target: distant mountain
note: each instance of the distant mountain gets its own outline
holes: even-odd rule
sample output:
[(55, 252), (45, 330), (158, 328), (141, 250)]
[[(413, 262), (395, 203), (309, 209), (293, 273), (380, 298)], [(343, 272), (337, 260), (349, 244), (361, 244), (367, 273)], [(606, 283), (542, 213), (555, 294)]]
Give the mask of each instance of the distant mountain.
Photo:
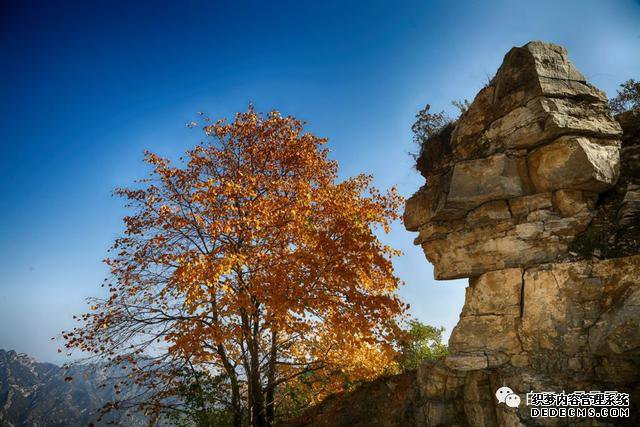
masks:
[[(104, 423), (96, 423), (99, 409), (107, 402), (114, 398), (112, 387), (100, 387), (110, 375), (107, 369), (94, 365), (88, 365), (73, 368), (69, 371), (51, 363), (40, 363), (25, 354), (0, 349), (0, 427), (35, 426), (85, 426), (90, 424), (99, 425)], [(107, 420), (129, 426), (147, 425), (145, 418), (139, 414), (123, 419), (126, 414), (113, 413)], [(73, 381), (64, 381), (67, 376), (73, 377)]]

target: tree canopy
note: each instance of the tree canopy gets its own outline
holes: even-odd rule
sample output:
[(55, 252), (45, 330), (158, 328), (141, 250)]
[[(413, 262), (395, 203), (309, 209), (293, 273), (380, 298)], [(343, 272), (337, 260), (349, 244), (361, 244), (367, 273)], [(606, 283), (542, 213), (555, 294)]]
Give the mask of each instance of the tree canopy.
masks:
[(114, 401), (108, 409), (137, 404), (151, 415), (184, 408), (183, 390), (203, 378), (214, 381), (221, 407), (227, 408), (232, 424), (272, 425), (280, 408), (291, 407), (292, 390), (303, 390), (312, 402), (340, 389), (346, 379), (372, 379), (393, 363), (396, 353), (393, 344), (398, 332), (397, 321), (407, 309), (396, 294), (401, 281), (393, 274), (392, 257), (400, 253), (380, 241), (376, 232), (388, 230), (402, 200), (393, 189), (383, 194), (371, 184), (372, 176), (360, 175), (339, 182), (337, 162), (329, 159), (326, 140), (305, 132), (303, 122), (276, 112), (261, 115), (250, 108), (230, 122), (204, 119), (198, 125), (206, 138), (176, 163), (149, 152), (144, 158), (153, 170), (133, 188), (117, 189), (132, 213), (124, 218), (125, 232), (114, 244), (106, 262), (111, 270), (108, 298), (91, 300), (91, 311), (79, 317), (80, 326), (64, 334), (67, 348), (81, 350), (122, 368), (121, 388), (134, 383), (142, 391), (134, 401)]

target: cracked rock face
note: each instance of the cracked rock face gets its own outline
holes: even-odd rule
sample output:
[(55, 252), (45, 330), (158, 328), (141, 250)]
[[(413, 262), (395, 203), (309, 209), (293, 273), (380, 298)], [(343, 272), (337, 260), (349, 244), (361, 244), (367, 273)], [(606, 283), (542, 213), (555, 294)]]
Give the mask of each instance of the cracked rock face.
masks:
[[(498, 269), (529, 266), (558, 260), (567, 254), (569, 246), (591, 221), (595, 200), (599, 194), (615, 185), (620, 173), (621, 126), (610, 116), (605, 94), (587, 83), (584, 77), (568, 59), (566, 50), (560, 46), (539, 42), (533, 42), (511, 50), (489, 85), (482, 90), (456, 124), (449, 139), (443, 138), (425, 142), (448, 146), (434, 152), (451, 153), (438, 159), (432, 155), (417, 161), (427, 183), (407, 201), (404, 219), (407, 230), (420, 232), (416, 243), (421, 244), (428, 260), (434, 264), (436, 279), (449, 279), (472, 276)], [(569, 189), (573, 198), (583, 201), (580, 209), (570, 214), (565, 199)]]
[[(480, 91), (469, 108), (456, 123), (447, 126), (423, 147), (417, 166), (427, 182), (406, 202), (403, 220), (407, 229), (418, 233), (414, 243), (421, 246), (438, 279), (469, 278), (464, 307), (449, 340), (449, 354), (442, 362), (425, 362), (416, 372), (379, 380), (346, 395), (325, 402), (301, 424), (325, 426), (469, 425), (474, 426), (565, 425), (640, 425), (640, 110), (611, 117), (605, 94), (591, 85), (569, 60), (564, 47), (540, 42), (532, 42), (511, 50), (489, 85)], [(493, 394), (502, 386), (508, 386), (525, 402), (527, 391), (567, 391), (614, 390), (630, 394), (631, 416), (625, 419), (532, 418), (525, 403), (513, 409), (497, 402)], [(403, 382), (404, 395), (397, 398), (397, 383)]]
[[(636, 133), (630, 138), (609, 113), (604, 94), (586, 82), (567, 57), (564, 48), (536, 41), (510, 50), (492, 82), (479, 93), (466, 113), (457, 121), (449, 139), (435, 138), (433, 142), (447, 147), (422, 151), (428, 154), (417, 161), (427, 183), (407, 201), (404, 217), (406, 229), (420, 233), (414, 243), (421, 245), (428, 260), (433, 263), (436, 279), (470, 278), (459, 322), (452, 332), (445, 365), (458, 375), (467, 372), (462, 398), (478, 387), (477, 381), (505, 381), (519, 394), (541, 387), (554, 391), (612, 389), (631, 393), (632, 400), (640, 404), (640, 253), (638, 241), (618, 237), (626, 228), (637, 236), (640, 178), (638, 161), (637, 114), (621, 122)], [(491, 402), (488, 408), (465, 410), (466, 422), (472, 425), (533, 424), (525, 406), (510, 412), (507, 420), (502, 410)], [(619, 258), (601, 259), (604, 249), (587, 250), (592, 233), (599, 236), (594, 243), (616, 246), (617, 239), (626, 241)], [(427, 155), (435, 152), (448, 154), (439, 158)]]

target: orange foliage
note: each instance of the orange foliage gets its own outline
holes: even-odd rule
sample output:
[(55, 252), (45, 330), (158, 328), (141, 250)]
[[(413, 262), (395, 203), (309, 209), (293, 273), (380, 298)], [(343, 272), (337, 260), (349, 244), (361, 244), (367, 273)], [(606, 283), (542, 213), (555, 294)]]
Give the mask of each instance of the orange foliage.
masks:
[[(303, 123), (292, 117), (282, 117), (276, 110), (263, 117), (251, 108), (230, 123), (220, 121), (202, 126), (209, 140), (188, 151), (178, 166), (150, 152), (145, 157), (154, 170), (138, 189), (119, 189), (116, 193), (126, 198), (133, 214), (124, 218), (127, 231), (113, 244), (113, 256), (106, 260), (114, 277), (109, 299), (93, 301), (92, 312), (82, 316), (83, 326), (66, 333), (67, 347), (92, 352), (117, 363), (134, 360), (133, 355), (146, 354), (147, 363), (129, 364), (131, 377), (138, 385), (162, 382), (166, 387), (155, 395), (154, 408), (160, 407), (157, 399), (169, 396), (176, 378), (167, 367), (187, 363), (229, 376), (235, 409), (247, 406), (252, 425), (271, 424), (280, 386), (292, 383), (304, 373), (347, 373), (353, 380), (372, 378), (393, 363), (395, 322), (406, 308), (395, 293), (400, 283), (393, 273), (391, 258), (399, 253), (379, 242), (375, 229), (388, 230), (402, 200), (393, 189), (384, 195), (371, 185), (371, 176), (361, 175), (338, 183), (336, 162), (328, 159), (325, 140), (303, 131)], [(341, 382), (331, 381), (317, 391), (318, 398), (341, 388)]]

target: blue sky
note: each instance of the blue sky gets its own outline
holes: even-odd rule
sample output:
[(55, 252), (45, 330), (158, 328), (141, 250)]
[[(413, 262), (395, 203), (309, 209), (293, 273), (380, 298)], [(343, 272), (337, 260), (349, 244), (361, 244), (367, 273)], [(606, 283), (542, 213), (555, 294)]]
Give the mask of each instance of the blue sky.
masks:
[[(423, 182), (412, 168), (410, 126), (417, 110), (429, 101), (435, 108), (451, 110), (450, 99), (472, 98), (496, 70), (508, 48), (536, 39), (565, 44), (573, 61), (591, 82), (613, 95), (619, 82), (640, 75), (640, 1), (502, 1), (452, 2), (371, 0), (364, 2), (231, 2), (232, 6), (214, 2), (28, 1), (3, 2), (0, 11), (0, 182), (2, 186), (0, 225), (0, 347), (29, 353), (43, 360), (60, 361), (52, 335), (72, 325), (71, 316), (85, 310), (84, 297), (101, 295), (100, 282), (108, 274), (101, 261), (114, 238), (119, 234), (124, 211), (121, 201), (111, 196), (111, 190), (143, 176), (147, 170), (141, 162), (144, 148), (172, 157), (198, 141), (200, 134), (183, 126), (200, 110), (215, 118), (229, 117), (253, 101), (258, 110), (279, 109), (309, 122), (308, 130), (329, 138), (333, 158), (339, 161), (343, 178), (362, 172), (373, 173), (378, 187), (397, 185), (401, 193), (409, 197)], [(462, 306), (466, 281), (434, 282), (432, 269), (400, 223), (384, 239), (406, 253), (395, 262), (397, 273), (406, 283), (401, 292), (420, 320), (452, 330)]]

